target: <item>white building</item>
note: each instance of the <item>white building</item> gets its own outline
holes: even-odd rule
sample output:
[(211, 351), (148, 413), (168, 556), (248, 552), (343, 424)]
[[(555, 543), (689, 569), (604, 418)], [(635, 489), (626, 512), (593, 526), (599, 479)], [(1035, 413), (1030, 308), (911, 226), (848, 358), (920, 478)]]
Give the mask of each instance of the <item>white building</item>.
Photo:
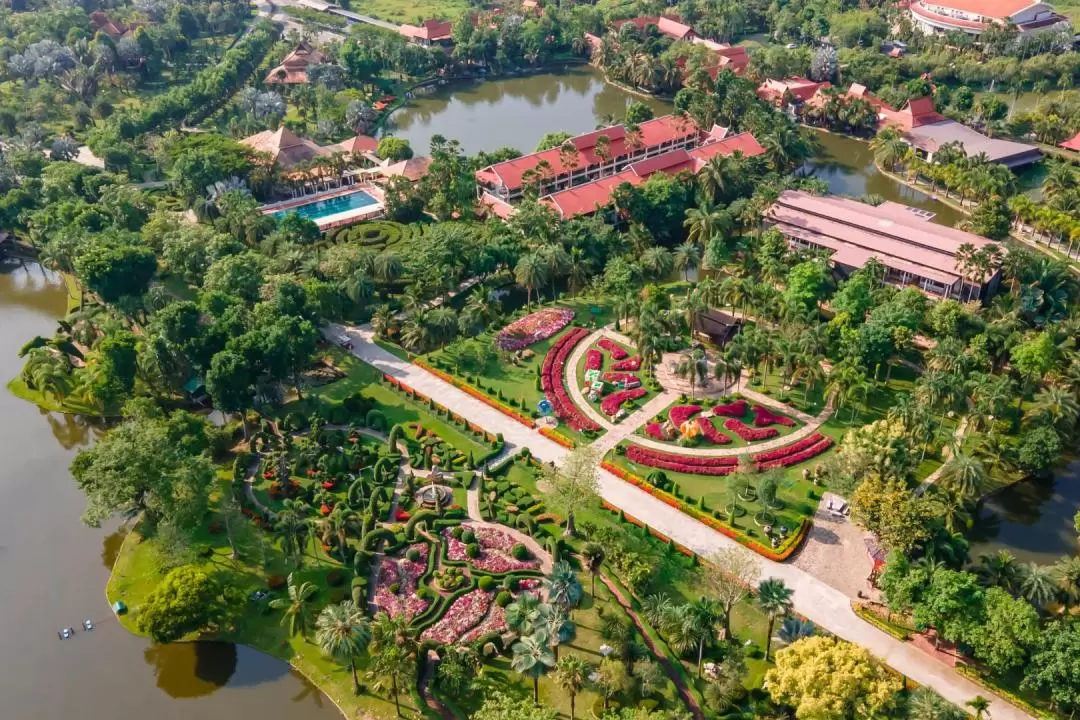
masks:
[(910, 0), (910, 12), (915, 26), (928, 34), (958, 31), (979, 35), (992, 24), (1001, 26), (1014, 25), (1022, 33), (1046, 30), (1068, 20), (1057, 12), (1049, 4), (1035, 0)]

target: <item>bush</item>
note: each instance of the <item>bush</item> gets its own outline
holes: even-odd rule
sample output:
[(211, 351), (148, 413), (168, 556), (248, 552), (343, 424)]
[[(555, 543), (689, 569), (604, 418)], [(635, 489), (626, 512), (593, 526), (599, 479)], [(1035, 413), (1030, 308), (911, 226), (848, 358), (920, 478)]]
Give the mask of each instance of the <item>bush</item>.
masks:
[(497, 595), (495, 599), (496, 604), (500, 607), (504, 608), (508, 606), (512, 601), (512, 596), (510, 592), (504, 591), (500, 591)]
[(352, 588), (367, 588), (368, 581), (366, 577), (356, 576), (358, 577), (353, 577), (350, 584)]
[(488, 591), (492, 589), (495, 583), (494, 577), (486, 576), (481, 576), (478, 581), (478, 586), (480, 590)]
[(471, 544), (475, 543), (475, 535), (474, 531), (468, 528), (465, 528), (462, 533), (460, 537), (461, 541), (466, 544)]
[(519, 586), (519, 579), (512, 576), (510, 576), (505, 578), (502, 584), (505, 589), (509, 591), (513, 592), (517, 590)]
[(414, 562), (418, 561), (420, 557), (420, 551), (414, 548), (410, 548), (406, 553), (406, 557), (409, 561)]
[(345, 598), (345, 590), (342, 588), (334, 588), (329, 592), (328, 597), (329, 603), (334, 604), (340, 604)]
[(287, 579), (285, 576), (277, 575), (271, 575), (266, 578), (267, 587), (271, 590), (277, 590), (286, 587), (287, 583)]
[(338, 587), (344, 583), (344, 573), (338, 569), (334, 569), (327, 574), (326, 579), (327, 584), (332, 587)]
[(517, 560), (522, 561), (529, 559), (530, 554), (525, 545), (521, 543), (518, 543), (512, 546), (511, 553), (512, 557)]
[(461, 525), (454, 527), (451, 531), (451, 536), (456, 539), (461, 539), (463, 535), (464, 529)]
[(477, 543), (473, 542), (466, 545), (466, 552), (467, 556), (471, 558), (475, 558), (479, 557), (480, 552), (480, 548)]
[(389, 587), (390, 592), (397, 595), (400, 591), (400, 583), (392, 583)]

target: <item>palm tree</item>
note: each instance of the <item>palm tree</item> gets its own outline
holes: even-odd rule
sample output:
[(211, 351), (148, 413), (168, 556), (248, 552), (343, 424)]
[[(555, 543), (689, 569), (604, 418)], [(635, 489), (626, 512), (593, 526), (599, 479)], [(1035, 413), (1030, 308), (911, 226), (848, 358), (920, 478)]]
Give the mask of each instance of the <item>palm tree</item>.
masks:
[(544, 624), (541, 629), (541, 633), (547, 637), (548, 645), (552, 650), (556, 663), (559, 659), (559, 645), (572, 641), (576, 637), (577, 629), (575, 625), (561, 608), (557, 608), (544, 618)]
[(705, 647), (716, 640), (718, 627), (723, 620), (725, 615), (722, 604), (716, 599), (703, 596), (683, 606), (683, 622), (687, 624), (687, 630), (692, 630), (691, 634), (695, 641), (698, 657), (697, 662), (699, 679), (701, 675)]
[(675, 267), (684, 273), (684, 280), (688, 282), (688, 274), (691, 269), (696, 269), (700, 264), (702, 256), (701, 246), (694, 242), (687, 240), (676, 248), (674, 255), (674, 261)]
[(985, 585), (999, 587), (1010, 593), (1015, 593), (1019, 588), (1023, 575), (1023, 570), (1014, 556), (1009, 551), (1002, 550), (992, 555), (982, 555), (979, 559), (979, 566), (976, 571)]
[(297, 585), (294, 573), (290, 573), (287, 579), (288, 597), (275, 599), (269, 603), (269, 607), (276, 610), (282, 608), (285, 612), (282, 619), (282, 624), (288, 622), (291, 637), (300, 634), (307, 643), (306, 635), (310, 622), (310, 611), (309, 602), (318, 590), (312, 582), (305, 581)]
[(766, 614), (768, 618), (768, 629), (766, 641), (765, 660), (769, 660), (774, 625), (776, 618), (787, 615), (792, 610), (792, 599), (794, 591), (786, 586), (782, 580), (775, 578), (769, 578), (758, 584), (757, 603)]
[(713, 204), (706, 198), (697, 208), (690, 208), (686, 210), (685, 217), (683, 224), (688, 230), (688, 240), (693, 242), (702, 247), (706, 246), (709, 242), (721, 229), (726, 223), (726, 215), (723, 210)]
[(551, 285), (552, 299), (556, 299), (555, 281), (561, 277), (565, 277), (569, 270), (571, 258), (561, 244), (554, 244), (543, 247), (539, 253), (543, 263), (543, 269), (548, 281)]
[(1070, 556), (1061, 559), (1052, 566), (1058, 584), (1064, 597), (1067, 613), (1070, 606), (1080, 602), (1080, 557)]
[(542, 285), (548, 279), (543, 259), (534, 252), (520, 256), (514, 270), (515, 281), (527, 290), (527, 308), (531, 311), (531, 303), (532, 291)]
[(394, 701), (397, 716), (401, 716), (399, 696), (401, 687), (410, 684), (416, 672), (416, 659), (415, 655), (396, 645), (391, 645), (376, 652), (371, 652), (371, 668), (367, 675), (378, 679), (378, 685), (385, 688)]
[(407, 318), (401, 329), (401, 343), (408, 350), (419, 353), (428, 348), (432, 340), (432, 325), (427, 311), (417, 310)]
[(576, 697), (585, 686), (593, 670), (592, 664), (575, 655), (568, 655), (557, 661), (554, 676), (557, 683), (569, 697), (571, 710), (571, 720), (576, 717)]
[(654, 246), (647, 249), (640, 255), (639, 260), (640, 265), (647, 273), (649, 278), (656, 280), (662, 280), (668, 276), (674, 268), (674, 259), (671, 252), (666, 248), (659, 246)]
[(910, 147), (895, 128), (889, 127), (879, 132), (870, 143), (870, 148), (874, 153), (875, 161), (890, 171), (894, 171), (897, 165), (907, 157), (910, 151)]
[(447, 305), (443, 305), (430, 311), (427, 315), (427, 321), (432, 330), (432, 334), (438, 339), (441, 348), (445, 346), (448, 341), (452, 339), (458, 327), (458, 319), (457, 315), (453, 309)]
[(1037, 393), (1034, 398), (1034, 404), (1029, 413), (1029, 417), (1059, 429), (1064, 429), (1073, 427), (1080, 416), (1080, 405), (1073, 394), (1067, 390), (1056, 385), (1049, 385)]
[(685, 378), (690, 386), (690, 398), (696, 397), (696, 386), (700, 383), (704, 384), (708, 377), (708, 367), (706, 354), (702, 348), (697, 347), (682, 356), (675, 368), (675, 374), (680, 378)]
[[(305, 527), (304, 518), (309, 507), (301, 501), (287, 498), (283, 503), (283, 508), (274, 516), (274, 534), (280, 539), (283, 554), (288, 558), (294, 558), (299, 568), (303, 561), (303, 535)], [(280, 482), (287, 483), (289, 479), (285, 478)]]
[(506, 607), (505, 616), (507, 627), (512, 631), (520, 635), (530, 635), (545, 624), (546, 616), (551, 612), (551, 608), (540, 599), (539, 595), (527, 592), (521, 594), (517, 600)]
[(978, 695), (974, 698), (966, 702), (965, 705), (974, 711), (975, 720), (982, 720), (989, 717), (989, 713), (990, 701), (981, 695)]
[(927, 687), (919, 687), (913, 691), (909, 697), (906, 717), (910, 720), (964, 720), (967, 716), (962, 710), (946, 700), (935, 691)]
[(556, 562), (550, 574), (544, 580), (543, 584), (549, 601), (553, 603), (567, 613), (579, 604), (583, 594), (583, 589), (570, 564), (565, 561)]
[(985, 467), (982, 462), (973, 456), (957, 449), (946, 462), (942, 468), (938, 482), (940, 486), (954, 493), (964, 499), (976, 499), (982, 495), (988, 478)]
[(394, 325), (394, 314), (390, 307), (385, 304), (381, 304), (374, 309), (371, 319), (371, 324), (376, 336), (384, 339), (388, 337)]
[(362, 610), (350, 599), (341, 603), (328, 605), (320, 613), (316, 621), (316, 641), (325, 653), (340, 663), (349, 665), (351, 672), (355, 695), (360, 693), (355, 660), (365, 650), (371, 639), (370, 628)]
[(590, 595), (595, 599), (595, 586), (596, 578), (600, 573), (603, 564), (606, 558), (606, 553), (603, 546), (599, 543), (595, 542), (587, 542), (582, 549), (581, 556), (583, 561), (591, 576), (591, 586)]
[(793, 617), (789, 617), (784, 619), (778, 632), (778, 636), (780, 640), (787, 644), (791, 644), (802, 638), (813, 636), (816, 632), (817, 628), (811, 621)]
[(511, 666), (514, 671), (531, 677), (533, 681), (533, 693), (534, 705), (539, 705), (539, 692), (538, 688), (539, 678), (548, 672), (555, 664), (555, 658), (541, 632), (533, 635), (526, 635), (512, 646), (512, 655)]
[(1023, 567), (1020, 588), (1021, 595), (1039, 609), (1043, 608), (1053, 600), (1058, 595), (1058, 586), (1055, 579), (1053, 570), (1049, 567), (1032, 562)]

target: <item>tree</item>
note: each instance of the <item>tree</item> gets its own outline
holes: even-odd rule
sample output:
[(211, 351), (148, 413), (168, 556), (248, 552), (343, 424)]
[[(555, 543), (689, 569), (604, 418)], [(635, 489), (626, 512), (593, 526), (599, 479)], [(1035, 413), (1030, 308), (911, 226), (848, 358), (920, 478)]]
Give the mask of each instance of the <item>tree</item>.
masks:
[(237, 353), (226, 350), (214, 355), (206, 375), (206, 387), (218, 409), (227, 413), (240, 413), (245, 439), (248, 437), (247, 420), (244, 411), (252, 405), (255, 374), (246, 358)]
[(405, 646), (394, 644), (382, 645), (374, 652), (375, 645), (373, 641), (369, 675), (378, 679), (379, 683), (392, 697), (395, 704), (396, 715), (400, 717), (400, 689), (411, 682), (416, 672), (416, 659), (414, 654)]
[(794, 591), (786, 586), (782, 580), (775, 578), (769, 578), (759, 583), (757, 591), (757, 603), (769, 619), (764, 660), (768, 661), (770, 652), (774, 625), (777, 618), (787, 615), (792, 609), (792, 599)]
[(1038, 614), (1028, 601), (1014, 598), (1001, 588), (991, 587), (985, 593), (985, 614), (982, 622), (974, 628), (970, 640), (975, 656), (984, 662), (997, 673), (1004, 674), (1024, 666), (1031, 651), (1039, 641), (1040, 627)]
[(676, 248), (673, 256), (675, 268), (681, 270), (684, 274), (684, 280), (688, 280), (688, 274), (690, 270), (696, 270), (701, 263), (702, 253), (701, 245), (688, 239)]
[(563, 535), (567, 537), (576, 533), (574, 522), (575, 510), (584, 508), (595, 502), (598, 490), (596, 470), (599, 464), (599, 456), (591, 446), (585, 445), (575, 450), (566, 456), (561, 467), (544, 466), (544, 478), (547, 485), (547, 496), (550, 503), (565, 512), (567, 520)]
[(640, 101), (633, 101), (627, 107), (624, 116), (624, 122), (630, 124), (639, 124), (647, 121), (653, 119), (654, 113), (651, 107)]
[(531, 311), (531, 301), (532, 291), (546, 282), (548, 275), (543, 260), (537, 252), (520, 256), (514, 269), (515, 281), (527, 290), (527, 306)]
[(917, 626), (921, 628), (932, 627), (936, 630), (935, 643), (941, 638), (954, 642), (967, 642), (980, 624), (985, 602), (985, 590), (978, 582), (974, 574), (941, 568), (934, 571), (920, 601), (914, 605), (912, 616)]
[(594, 685), (603, 698), (603, 709), (607, 710), (611, 699), (618, 694), (627, 692), (633, 687), (633, 680), (625, 664), (619, 662), (613, 658), (607, 657), (601, 661), (596, 671), (596, 677), (594, 681)]
[(731, 639), (731, 615), (733, 608), (747, 596), (750, 588), (757, 584), (760, 573), (759, 565), (750, 552), (741, 548), (731, 547), (720, 550), (711, 556), (705, 566), (705, 578), (707, 586), (712, 594), (719, 598), (724, 612), (723, 626), (725, 638)]
[(956, 451), (946, 462), (942, 468), (938, 483), (942, 487), (956, 494), (963, 499), (969, 500), (978, 498), (982, 495), (988, 479), (988, 474), (982, 462), (976, 458), (961, 451)]
[(965, 706), (970, 707), (974, 712), (975, 720), (983, 720), (989, 716), (990, 700), (978, 694), (975, 698), (965, 702)]
[(393, 136), (384, 136), (379, 142), (376, 153), (380, 158), (394, 162), (411, 159), (413, 156), (413, 152), (407, 140)]
[(280, 609), (285, 611), (282, 620), (282, 624), (288, 622), (290, 635), (294, 636), (300, 634), (307, 641), (306, 635), (310, 624), (310, 601), (317, 591), (316, 585), (308, 581), (296, 582), (300, 580), (291, 572), (287, 579), (288, 597), (270, 600), (269, 607), (276, 610)]
[(1025, 671), (1021, 686), (1024, 690), (1046, 693), (1057, 707), (1071, 713), (1080, 707), (1080, 664), (1076, 660), (1080, 655), (1080, 624), (1068, 621), (1057, 621), (1046, 627)]
[(817, 303), (823, 296), (823, 290), (827, 281), (827, 272), (823, 263), (817, 260), (812, 260), (795, 265), (789, 273), (783, 295), (784, 302), (790, 307), (806, 310), (811, 310), (817, 307)]
[(555, 664), (555, 658), (542, 633), (521, 637), (512, 647), (512, 653), (511, 666), (514, 671), (532, 678), (533, 682), (533, 701), (535, 705), (539, 705), (539, 692), (538, 688), (539, 678), (547, 673)]
[(912, 692), (908, 699), (906, 716), (908, 720), (966, 720), (967, 716), (961, 709), (946, 700), (931, 688), (925, 687), (919, 687)]
[(1017, 457), (1018, 464), (1022, 470), (1033, 475), (1043, 474), (1061, 457), (1062, 447), (1060, 438), (1055, 430), (1050, 427), (1043, 426), (1028, 430), (1023, 434)]
[(351, 672), (355, 694), (359, 694), (360, 690), (356, 669), (356, 658), (362, 654), (371, 639), (371, 633), (365, 616), (362, 610), (349, 599), (341, 603), (328, 605), (321, 611), (316, 621), (316, 641), (323, 651), (338, 662), (349, 666)]
[(863, 648), (847, 642), (821, 636), (802, 639), (776, 653), (776, 667), (766, 673), (766, 687), (773, 701), (794, 706), (796, 718), (810, 720), (830, 718), (860, 718), (878, 716), (889, 711), (902, 685)]
[(564, 612), (568, 612), (580, 603), (583, 593), (581, 585), (570, 564), (565, 561), (558, 561), (554, 566), (548, 576), (544, 580), (544, 586), (548, 600), (561, 608)]
[(114, 303), (126, 296), (139, 296), (145, 292), (157, 269), (157, 258), (149, 247), (111, 242), (102, 237), (99, 241), (85, 245), (75, 260), (75, 270), (89, 289), (96, 293), (106, 302)]
[(592, 664), (575, 655), (567, 655), (559, 660), (555, 668), (554, 677), (560, 688), (569, 696), (572, 720), (576, 717), (576, 697), (586, 685), (593, 670)]
[(525, 699), (519, 700), (514, 699), (496, 690), (491, 696), (485, 697), (483, 704), (480, 709), (471, 716), (472, 720), (557, 720), (555, 709), (539, 707)]
[(877, 535), (884, 545), (907, 554), (930, 535), (929, 522), (937, 512), (928, 497), (913, 494), (904, 481), (896, 479), (885, 480), (875, 474), (867, 477), (851, 495), (852, 512), (854, 517), (869, 530)]
[(231, 618), (232, 612), (237, 609), (236, 599), (211, 575), (199, 568), (191, 566), (181, 566), (170, 571), (139, 607), (137, 626), (140, 631), (149, 634), (155, 643), (173, 642), (192, 634), (218, 627)]
[(591, 586), (590, 595), (594, 598), (596, 597), (595, 588), (596, 577), (599, 575), (606, 557), (606, 553), (603, 546), (597, 542), (588, 542), (582, 547), (581, 556), (583, 561), (591, 576)]
[(816, 82), (832, 81), (835, 80), (839, 66), (839, 60), (837, 50), (830, 45), (824, 45), (817, 50), (811, 62), (810, 71), (810, 77)]

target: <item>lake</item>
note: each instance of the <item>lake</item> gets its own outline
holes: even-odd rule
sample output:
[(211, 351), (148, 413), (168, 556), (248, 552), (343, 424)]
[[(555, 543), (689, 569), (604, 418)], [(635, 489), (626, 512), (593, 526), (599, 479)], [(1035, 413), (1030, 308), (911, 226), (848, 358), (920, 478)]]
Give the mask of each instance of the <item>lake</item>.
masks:
[(1007, 550), (1024, 562), (1051, 564), (1065, 555), (1076, 555), (1080, 550), (1073, 518), (1080, 509), (1080, 460), (1074, 460), (1052, 477), (1020, 482), (987, 499), (974, 532), (971, 553), (973, 559), (1002, 550)]
[[(123, 629), (111, 613), (103, 591), (123, 536), (115, 522), (99, 529), (88, 528), (79, 520), (86, 500), (68, 472), (74, 452), (92, 442), (96, 430), (76, 418), (43, 412), (0, 388), (0, 573), (4, 578), (0, 585), (0, 694), (5, 718), (109, 720), (152, 716), (156, 720), (234, 720), (239, 717), (285, 720), (327, 720), (341, 716), (331, 702), (285, 663), (248, 648), (221, 643), (193, 643), (155, 646)], [(66, 309), (66, 291), (56, 278), (34, 266), (0, 262), (0, 377), (4, 384), (22, 369), (18, 349), (37, 334), (51, 335)], [(64, 626), (76, 627), (75, 637), (59, 641), (57, 631)], [(82, 619), (89, 617), (98, 625), (93, 632), (81, 632)]]

